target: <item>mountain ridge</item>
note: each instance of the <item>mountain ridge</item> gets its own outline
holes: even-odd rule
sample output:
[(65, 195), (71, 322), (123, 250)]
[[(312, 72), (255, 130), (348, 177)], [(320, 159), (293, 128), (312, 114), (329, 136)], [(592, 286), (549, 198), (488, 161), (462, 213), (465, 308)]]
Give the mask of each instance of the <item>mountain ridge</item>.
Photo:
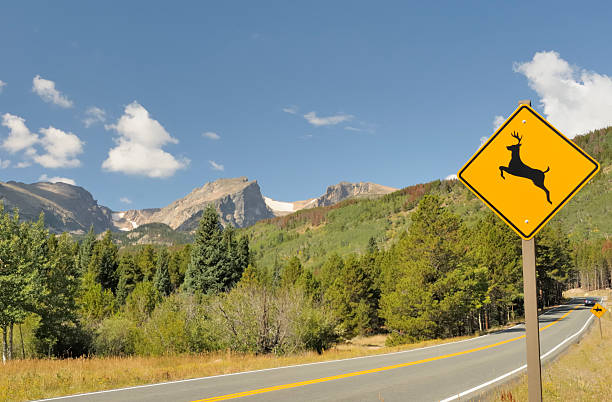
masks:
[(36, 220), (41, 212), (45, 213), (45, 225), (54, 233), (68, 232), (74, 234), (84, 234), (92, 224), (96, 233), (108, 230), (126, 232), (132, 231), (141, 226), (156, 223), (164, 224), (171, 230), (191, 233), (196, 229), (203, 211), (209, 204), (213, 205), (219, 214), (221, 223), (225, 226), (230, 225), (239, 228), (251, 226), (259, 221), (289, 214), (301, 209), (333, 204), (348, 198), (357, 197), (377, 197), (396, 190), (392, 188), (369, 182), (350, 183), (344, 181), (328, 187), (326, 193), (318, 197), (296, 202), (278, 202), (262, 195), (258, 182), (244, 177), (224, 178), (205, 183), (202, 187), (196, 187), (188, 194), (163, 207), (114, 211), (107, 207), (100, 205), (85, 188), (61, 182), (56, 183), (42, 182), (29, 184), (12, 181), (0, 182), (0, 202), (4, 202), (6, 208), (11, 209), (17, 207), (20, 211), (20, 219)]

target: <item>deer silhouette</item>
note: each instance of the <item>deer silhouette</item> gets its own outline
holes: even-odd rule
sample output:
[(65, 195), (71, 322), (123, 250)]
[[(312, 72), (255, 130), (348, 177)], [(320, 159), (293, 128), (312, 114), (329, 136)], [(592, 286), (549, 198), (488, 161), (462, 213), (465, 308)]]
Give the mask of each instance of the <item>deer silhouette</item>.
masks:
[(507, 167), (503, 166), (499, 166), (500, 173), (502, 178), (505, 179), (504, 172), (506, 172), (512, 175), (529, 179), (533, 182), (534, 185), (540, 188), (545, 192), (547, 200), (552, 205), (550, 198), (548, 189), (544, 185), (545, 174), (550, 170), (550, 167), (543, 171), (529, 167), (523, 163), (520, 157), (521, 136), (518, 133), (514, 132), (510, 135), (514, 138), (517, 139), (518, 143), (513, 145), (507, 146), (507, 149), (511, 151), (511, 159)]

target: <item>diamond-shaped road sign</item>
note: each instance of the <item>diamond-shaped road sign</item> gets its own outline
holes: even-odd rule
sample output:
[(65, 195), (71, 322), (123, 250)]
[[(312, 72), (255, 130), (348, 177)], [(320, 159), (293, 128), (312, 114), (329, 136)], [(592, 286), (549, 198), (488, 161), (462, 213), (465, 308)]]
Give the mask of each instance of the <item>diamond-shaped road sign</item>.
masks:
[(458, 172), (457, 177), (516, 232), (525, 240), (529, 240), (596, 174), (600, 167), (596, 161), (563, 135), (529, 106), (521, 105)]
[(603, 307), (598, 303), (597, 303), (591, 308), (590, 312), (599, 318), (606, 312), (606, 309)]

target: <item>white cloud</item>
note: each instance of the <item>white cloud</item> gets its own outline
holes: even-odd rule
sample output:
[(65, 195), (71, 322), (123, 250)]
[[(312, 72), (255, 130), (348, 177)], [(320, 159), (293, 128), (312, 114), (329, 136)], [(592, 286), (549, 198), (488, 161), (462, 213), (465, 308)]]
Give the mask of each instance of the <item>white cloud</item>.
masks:
[(484, 136), (480, 138), (480, 146), (484, 145), (488, 140), (488, 137), (484, 137)]
[(318, 127), (319, 126), (335, 125), (346, 121), (350, 121), (354, 116), (346, 114), (341, 114), (325, 117), (318, 117), (314, 111), (304, 114), (304, 118), (311, 124)]
[(364, 130), (356, 127), (351, 126), (347, 126), (343, 128), (346, 129), (344, 130), (359, 132), (363, 131)]
[(612, 125), (612, 78), (571, 65), (560, 57), (559, 53), (553, 51), (536, 53), (531, 61), (514, 64), (514, 70), (526, 76), (530, 87), (538, 94), (547, 119), (563, 133), (570, 137), (596, 129)]
[(502, 116), (500, 115), (496, 115), (493, 120), (493, 127), (494, 131), (498, 131), (496, 130), (504, 123), (506, 119)]
[(115, 140), (117, 146), (109, 150), (108, 157), (102, 164), (102, 168), (109, 171), (146, 176), (153, 178), (171, 177), (177, 170), (186, 168), (190, 161), (186, 158), (179, 160), (169, 153), (163, 150), (162, 146), (168, 143), (177, 144), (178, 140), (172, 137), (158, 121), (151, 118), (147, 110), (136, 101), (125, 107), (124, 115), (113, 125), (105, 125), (106, 130), (115, 130), (119, 135)]
[(11, 162), (12, 161), (8, 160), (4, 159), (5, 160), (0, 159), (0, 169), (5, 169), (9, 167)]
[(53, 81), (42, 78), (40, 75), (36, 75), (33, 79), (33, 86), (32, 90), (41, 97), (43, 101), (55, 104), (63, 108), (69, 108), (73, 106), (73, 102), (55, 88), (55, 84)]
[(42, 155), (33, 155), (34, 160), (42, 166), (48, 168), (58, 168), (62, 167), (67, 168), (76, 167), (80, 166), (80, 160), (75, 157), (83, 152), (83, 142), (74, 134), (70, 132), (67, 133), (51, 126), (49, 128), (39, 130), (43, 136), (40, 141), (41, 144), (47, 152)]
[(282, 109), (283, 112), (291, 114), (296, 114), (298, 110), (298, 107), (294, 105), (292, 105), (287, 107), (286, 107)]
[(0, 81), (0, 93), (2, 93), (3, 89), (6, 85), (6, 82), (5, 82), (1, 80)]
[(32, 165), (32, 163), (28, 161), (20, 161), (16, 166), (16, 168), (26, 168)]
[(69, 179), (69, 178), (54, 176), (56, 177), (48, 177), (47, 174), (43, 174), (37, 179), (41, 182), (59, 183), (58, 182), (69, 184), (72, 185), (76, 185), (76, 183), (73, 179)]
[(457, 179), (457, 175), (455, 174), (451, 174), (447, 176), (443, 179), (446, 180), (455, 180)]
[(215, 170), (220, 171), (224, 171), (224, 165), (219, 164), (214, 161), (210, 160), (209, 159), (209, 164), (210, 164), (212, 169)]
[(2, 147), (11, 153), (15, 153), (31, 147), (38, 142), (38, 136), (30, 131), (25, 124), (25, 119), (8, 113), (5, 113), (2, 117), (2, 125), (9, 129), (9, 136), (2, 142)]
[(221, 138), (217, 133), (213, 132), (205, 132), (201, 135), (204, 137), (213, 140), (218, 140)]
[(83, 120), (84, 125), (88, 128), (94, 124), (99, 122), (100, 123), (104, 123), (106, 120), (106, 113), (103, 109), (93, 106), (89, 108), (85, 111), (86, 116)]
[(125, 197), (121, 197), (120, 200), (120, 202), (127, 204), (132, 204), (132, 200), (128, 199), (130, 198)]

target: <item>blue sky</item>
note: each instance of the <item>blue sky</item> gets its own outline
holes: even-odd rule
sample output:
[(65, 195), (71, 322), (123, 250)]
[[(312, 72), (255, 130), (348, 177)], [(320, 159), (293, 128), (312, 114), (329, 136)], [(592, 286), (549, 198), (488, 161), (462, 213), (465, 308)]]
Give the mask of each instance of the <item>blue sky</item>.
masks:
[(370, 181), (399, 188), (454, 174), (502, 119), (514, 110), (518, 99), (531, 98), (536, 108), (568, 136), (612, 124), (612, 49), (610, 44), (612, 8), (603, 2), (578, 7), (576, 2), (537, 2), (523, 5), (515, 2), (413, 2), (169, 2), (14, 2), (0, 4), (0, 180), (34, 181), (64, 177), (89, 190), (100, 203), (117, 210), (163, 206), (209, 181), (222, 177), (247, 176), (258, 181), (264, 194), (277, 200), (292, 201), (320, 195), (328, 185), (342, 181)]

